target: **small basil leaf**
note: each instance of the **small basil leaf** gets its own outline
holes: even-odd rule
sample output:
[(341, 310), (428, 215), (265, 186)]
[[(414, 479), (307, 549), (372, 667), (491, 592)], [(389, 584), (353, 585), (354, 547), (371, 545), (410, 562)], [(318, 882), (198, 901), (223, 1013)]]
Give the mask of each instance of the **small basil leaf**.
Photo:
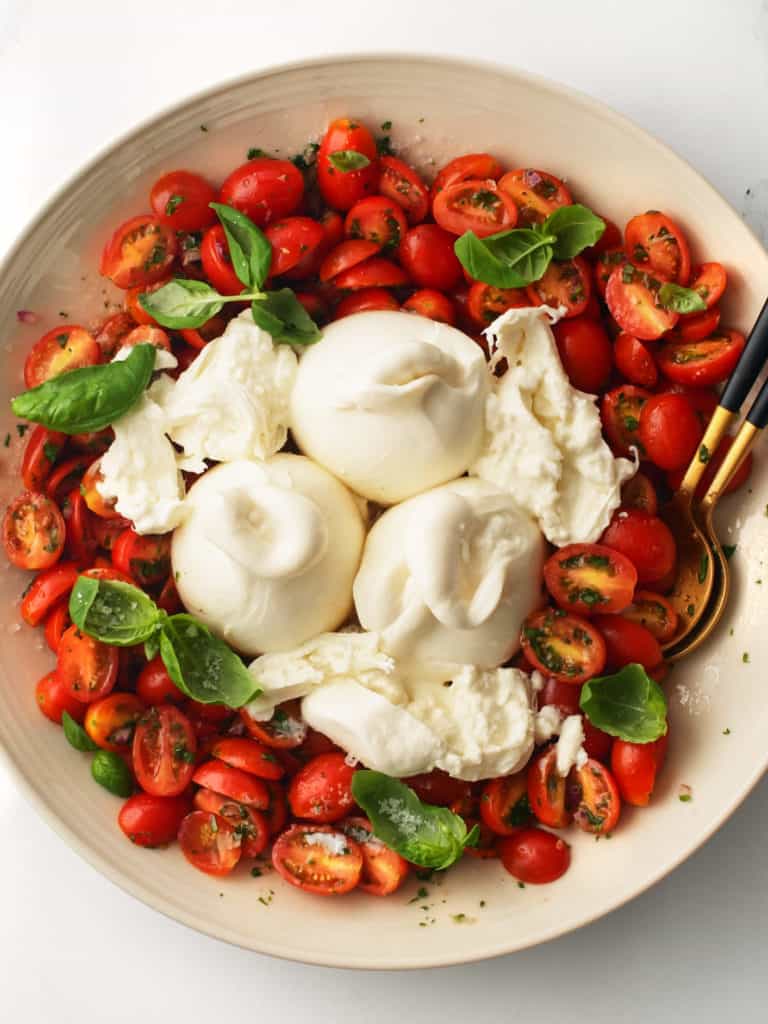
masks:
[(159, 630), (149, 637), (144, 643), (144, 653), (147, 660), (150, 661), (154, 659), (158, 654), (160, 649), (160, 639)]
[(227, 240), (233, 268), (239, 279), (247, 289), (256, 290), (261, 288), (269, 273), (272, 256), (272, 246), (263, 232), (244, 214), (232, 207), (215, 202), (208, 204), (216, 213), (223, 227)]
[(176, 330), (200, 327), (220, 311), (223, 305), (222, 298), (211, 286), (204, 282), (192, 279), (175, 278), (162, 287), (152, 292), (141, 294), (139, 299), (141, 307), (152, 316), (161, 326)]
[(81, 752), (92, 752), (99, 749), (98, 745), (92, 740), (79, 723), (74, 720), (67, 711), (63, 711), (61, 719), (62, 728), (66, 739), (72, 747)]
[(660, 305), (664, 308), (680, 314), (685, 314), (706, 311), (706, 304), (698, 292), (671, 282), (665, 282), (658, 290), (657, 298)]
[(139, 588), (118, 580), (95, 579), (80, 575), (70, 595), (69, 611), (72, 621), (83, 632), (104, 643), (116, 646), (131, 646), (149, 641), (158, 630), (166, 617), (166, 613), (159, 609), (153, 600)]
[(365, 812), (372, 824), (374, 835), (386, 845), (414, 864), (439, 870), (447, 868), (460, 858), (465, 847), (476, 845), (479, 835), (476, 827), (468, 835), (465, 821), (449, 809), (423, 803), (412, 789), (400, 781), (377, 771), (359, 770), (354, 773), (351, 786), (354, 799)]
[(472, 278), (498, 288), (522, 288), (542, 277), (552, 260), (554, 236), (532, 229), (523, 228), (492, 235), (481, 240), (472, 232), (467, 232), (458, 239), (454, 246), (457, 257)]
[(641, 665), (632, 663), (613, 675), (593, 678), (583, 685), (580, 696), (580, 706), (592, 725), (611, 735), (626, 741), (640, 744), (653, 742), (667, 732), (667, 702), (661, 687), (649, 676)]
[(67, 371), (14, 398), (10, 404), (16, 416), (41, 424), (48, 429), (67, 434), (96, 432), (108, 426), (127, 412), (140, 398), (150, 381), (155, 363), (156, 350), (152, 345), (142, 344), (134, 347), (126, 360)]
[(571, 259), (590, 246), (595, 244), (602, 235), (606, 227), (605, 222), (586, 207), (579, 203), (558, 208), (546, 218), (542, 226), (542, 231), (556, 236), (556, 240), (553, 247), (555, 259), (562, 260)]
[(95, 755), (91, 764), (91, 774), (95, 781), (114, 795), (122, 797), (128, 797), (132, 795), (134, 788), (133, 779), (129, 768), (118, 754), (108, 750), (99, 750)]
[(353, 150), (340, 150), (329, 154), (328, 159), (331, 164), (334, 168), (342, 173), (347, 173), (365, 168), (370, 164), (369, 158), (359, 151)]
[(252, 304), (252, 313), (255, 323), (271, 334), (275, 342), (308, 345), (320, 340), (321, 332), (290, 288), (284, 288), (279, 290), (266, 293), (264, 298), (254, 300)]
[(209, 629), (190, 615), (179, 614), (170, 617), (164, 624), (160, 636), (160, 653), (170, 677), (183, 693), (201, 703), (222, 703), (232, 708), (239, 708), (261, 693), (261, 689), (241, 660), (228, 645), (212, 634)]

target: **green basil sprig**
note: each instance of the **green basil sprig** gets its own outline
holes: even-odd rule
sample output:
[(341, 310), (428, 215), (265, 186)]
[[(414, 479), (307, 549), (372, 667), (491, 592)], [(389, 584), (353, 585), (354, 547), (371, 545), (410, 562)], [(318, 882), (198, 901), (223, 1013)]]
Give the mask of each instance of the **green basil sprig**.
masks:
[(91, 773), (94, 780), (100, 785), (114, 795), (125, 798), (131, 796), (134, 790), (134, 784), (131, 772), (124, 760), (117, 753), (107, 750), (99, 750), (95, 755), (91, 763)]
[(705, 302), (697, 291), (684, 287), (672, 282), (664, 282), (658, 290), (658, 302), (664, 308), (682, 314), (701, 312), (707, 309)]
[(584, 684), (580, 696), (580, 708), (594, 726), (611, 735), (632, 743), (651, 743), (667, 733), (667, 702), (661, 687), (649, 676), (641, 665), (634, 663), (626, 666), (616, 673), (608, 676), (594, 678)]
[(354, 773), (351, 786), (354, 799), (366, 813), (371, 822), (375, 836), (410, 862), (423, 867), (441, 870), (449, 867), (462, 856), (465, 847), (478, 845), (479, 833), (477, 825), (468, 833), (464, 820), (448, 808), (430, 805), (422, 802), (413, 790), (402, 782), (377, 771), (359, 770)]
[(67, 711), (63, 711), (61, 721), (62, 726), (65, 737), (71, 746), (75, 749), (81, 752), (93, 752), (99, 749), (98, 745), (93, 741), (82, 726), (74, 720)]
[(96, 432), (108, 426), (127, 412), (138, 400), (150, 382), (155, 363), (156, 348), (149, 344), (141, 344), (134, 347), (125, 360), (71, 370), (52, 378), (12, 399), (11, 406), (16, 416), (41, 424), (48, 429), (68, 434)]
[(480, 239), (471, 231), (461, 236), (454, 245), (456, 255), (469, 274), (475, 279), (499, 288), (522, 288), (541, 278), (553, 259), (569, 260), (598, 241), (605, 229), (605, 222), (580, 203), (555, 209), (541, 225), (509, 230)]
[(347, 173), (365, 168), (370, 165), (370, 160), (366, 155), (359, 151), (358, 150), (340, 150), (333, 152), (328, 155), (328, 159), (333, 168), (343, 173)]

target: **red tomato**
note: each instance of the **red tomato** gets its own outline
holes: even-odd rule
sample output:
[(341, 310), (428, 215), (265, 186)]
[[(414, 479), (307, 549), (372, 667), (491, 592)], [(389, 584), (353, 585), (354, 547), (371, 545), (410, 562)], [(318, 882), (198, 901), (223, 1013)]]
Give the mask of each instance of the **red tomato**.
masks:
[(652, 397), (649, 391), (632, 385), (623, 385), (603, 394), (601, 401), (601, 418), (609, 443), (616, 454), (631, 458), (631, 448), (636, 447), (642, 456), (643, 451), (639, 436), (640, 417), (643, 406)]
[(400, 304), (386, 288), (373, 287), (361, 289), (345, 297), (336, 307), (333, 318), (337, 320), (349, 315), (361, 312), (381, 310), (388, 311), (396, 311), (400, 310)]
[(157, 796), (177, 796), (187, 788), (193, 776), (197, 740), (189, 719), (177, 707), (168, 704), (150, 707), (139, 720), (135, 729), (132, 748), (134, 768), (137, 780), (144, 791)]
[(171, 679), (161, 658), (157, 656), (147, 663), (138, 676), (136, 687), (136, 693), (146, 705), (158, 705), (170, 702), (175, 703), (183, 700), (184, 696)]
[(81, 566), (92, 563), (94, 558), (96, 543), (92, 530), (92, 524), (95, 520), (88, 510), (79, 489), (73, 489), (60, 504), (66, 525), (66, 537), (65, 552), (67, 557)]
[(363, 854), (358, 844), (339, 830), (319, 825), (293, 825), (278, 837), (272, 849), (272, 863), (279, 874), (289, 883), (307, 892), (328, 896), (340, 895), (353, 889), (360, 881), (363, 869)]
[(149, 344), (159, 349), (163, 349), (169, 352), (171, 351), (171, 344), (169, 336), (166, 331), (159, 327), (145, 324), (141, 324), (126, 335), (122, 342), (122, 347), (128, 348), (143, 344)]
[(363, 289), (399, 287), (408, 283), (408, 277), (401, 267), (387, 259), (378, 256), (374, 256), (333, 277), (333, 286), (340, 291), (354, 291)]
[(257, 857), (263, 852), (269, 842), (269, 830), (267, 820), (261, 812), (253, 808), (207, 789), (199, 789), (195, 795), (194, 804), (198, 810), (205, 811), (227, 819), (234, 826), (236, 834), (241, 838), (242, 855), (248, 857)]
[(249, 773), (216, 759), (205, 762), (196, 769), (192, 777), (194, 782), (236, 801), (264, 811), (269, 805), (269, 793), (263, 781)]
[(81, 476), (94, 460), (93, 455), (78, 455), (59, 464), (49, 477), (45, 486), (46, 495), (59, 502), (79, 481)]
[[(317, 179), (321, 194), (328, 205), (336, 209), (346, 211), (362, 198), (375, 192), (379, 176), (376, 141), (370, 131), (358, 122), (345, 118), (337, 118), (329, 124), (317, 154)], [(361, 154), (369, 161), (366, 166), (346, 172), (339, 170), (330, 160), (331, 155), (347, 151)]]
[(219, 740), (213, 745), (211, 752), (213, 756), (236, 768), (263, 779), (278, 780), (284, 773), (282, 767), (272, 750), (253, 739), (232, 737)]
[(504, 867), (513, 877), (526, 884), (547, 884), (560, 878), (567, 870), (570, 864), (570, 848), (565, 841), (549, 832), (534, 827), (519, 830), (516, 834), (500, 841), (499, 847), (501, 859)]
[(77, 722), (83, 722), (87, 706), (73, 696), (71, 692), (55, 670), (44, 675), (37, 683), (35, 693), (37, 704), (41, 711), (48, 719), (57, 724), (61, 724), (62, 716), (65, 711)]
[(476, 153), (463, 155), (452, 160), (439, 171), (435, 178), (431, 191), (431, 195), (433, 199), (440, 191), (449, 186), (469, 180), (478, 180), (497, 179), (501, 176), (502, 170), (501, 164), (492, 156), (486, 153)]
[(467, 311), (474, 324), (478, 327), (484, 329), (506, 310), (513, 308), (521, 308), (529, 305), (529, 301), (524, 289), (499, 289), (481, 282), (475, 282), (470, 286), (467, 303)]
[(510, 171), (499, 180), (499, 187), (512, 197), (518, 209), (520, 225), (525, 227), (541, 223), (560, 206), (569, 205), (573, 202), (570, 192), (561, 180), (546, 172), (529, 168)]
[(545, 564), (543, 572), (545, 585), (557, 604), (567, 611), (587, 615), (597, 612), (617, 612), (630, 605), (637, 580), (637, 573), (631, 561), (620, 553), (598, 544), (570, 544), (553, 553)]
[(640, 590), (635, 593), (632, 603), (622, 611), (623, 617), (640, 624), (648, 630), (660, 644), (672, 638), (677, 630), (678, 617), (674, 608), (670, 602), (658, 593)]
[(453, 288), (461, 279), (462, 269), (454, 250), (455, 237), (437, 224), (423, 224), (410, 229), (403, 239), (398, 254), (400, 261), (414, 282), (421, 288), (430, 288), (447, 291)]
[(341, 243), (344, 237), (344, 221), (338, 212), (331, 210), (327, 210), (317, 218), (324, 230), (324, 238), (323, 251), (326, 252), (335, 246)]
[(93, 742), (103, 749), (115, 752), (127, 751), (131, 747), (136, 723), (142, 715), (145, 709), (143, 701), (132, 693), (114, 693), (104, 698), (89, 704), (85, 719), (85, 729)]
[(358, 265), (379, 252), (380, 248), (376, 243), (362, 239), (348, 239), (338, 245), (330, 251), (321, 264), (319, 274), (321, 282), (327, 282), (333, 280), (340, 274)]
[(539, 706), (551, 705), (557, 707), (560, 711), (562, 716), (566, 717), (580, 713), (580, 688), (569, 683), (549, 677), (539, 695), (538, 700)]
[(682, 394), (669, 393), (651, 396), (643, 406), (640, 417), (639, 436), (645, 455), (661, 469), (671, 470), (687, 467), (694, 455), (702, 438), (702, 430), (698, 415), (686, 397)]
[(132, 316), (126, 312), (120, 312), (107, 318), (95, 332), (95, 340), (99, 346), (102, 360), (107, 361), (111, 360), (121, 346), (121, 341), (136, 325)]
[(345, 235), (350, 238), (362, 238), (373, 242), (384, 250), (397, 248), (408, 229), (406, 218), (399, 205), (390, 197), (375, 195), (359, 200), (349, 211), (345, 219)]
[(278, 276), (289, 273), (295, 278), (300, 278), (313, 271), (322, 246), (325, 241), (325, 231), (317, 221), (305, 216), (294, 216), (279, 221), (267, 227), (265, 234), (272, 247), (271, 276)]
[(238, 295), (244, 290), (244, 286), (237, 276), (233, 268), (225, 233), (222, 225), (218, 224), (208, 229), (203, 236), (200, 246), (200, 251), (203, 269), (206, 277), (218, 292), (225, 295)]
[(277, 706), (270, 720), (257, 722), (244, 709), (239, 712), (249, 734), (266, 746), (276, 749), (292, 749), (301, 745), (306, 740), (308, 727), (301, 717), (301, 707), (300, 702), (296, 701)]
[(68, 608), (68, 599), (64, 598), (51, 608), (44, 621), (44, 633), (47, 645), (54, 653), (58, 652), (62, 636), (71, 623)]
[(589, 758), (606, 763), (609, 761), (613, 742), (613, 737), (597, 728), (587, 719), (583, 718), (582, 724), (584, 733), (583, 747)]
[(127, 338), (134, 329), (136, 324), (141, 325), (156, 326), (156, 322), (153, 316), (142, 307), (140, 300), (142, 295), (149, 294), (162, 288), (172, 279), (168, 276), (149, 285), (139, 286), (126, 290), (124, 298), (124, 308), (134, 322), (129, 328), (121, 334), (120, 341), (115, 350), (126, 343), (123, 339)]
[(106, 499), (101, 495), (96, 486), (102, 479), (99, 459), (90, 462), (83, 475), (80, 488), (80, 492), (89, 510), (101, 518), (112, 520), (121, 520), (122, 518), (115, 508), (115, 499)]
[(175, 581), (172, 575), (169, 575), (162, 588), (156, 602), (161, 609), (172, 615), (183, 611), (183, 607), (175, 585)]
[(399, 158), (389, 155), (384, 155), (379, 159), (380, 177), (377, 189), (381, 194), (396, 202), (404, 211), (410, 224), (417, 224), (425, 218), (429, 210), (429, 195), (428, 190), (416, 171)]
[(668, 733), (654, 742), (643, 744), (632, 743), (618, 739), (614, 740), (611, 757), (611, 767), (622, 799), (633, 806), (647, 806), (653, 793), (657, 775), (663, 765), (668, 741)]
[(530, 664), (544, 674), (571, 684), (579, 684), (601, 672), (605, 663), (605, 644), (602, 637), (588, 620), (574, 615), (566, 615), (548, 608), (529, 614), (523, 624), (521, 642), (524, 655)]
[(265, 157), (258, 157), (236, 168), (224, 181), (220, 190), (220, 201), (239, 210), (247, 216), (258, 226), (262, 228), (293, 213), (301, 203), (304, 191), (304, 180), (300, 171), (289, 161)]
[(24, 380), (27, 388), (33, 388), (52, 378), (74, 369), (95, 365), (101, 362), (102, 355), (101, 348), (94, 338), (85, 328), (75, 325), (63, 325), (42, 336), (31, 349), (26, 359), (24, 369)]
[(612, 316), (621, 329), (643, 341), (657, 339), (675, 326), (679, 318), (678, 314), (657, 304), (657, 295), (662, 282), (627, 261), (613, 270), (608, 280), (605, 293), (605, 300)]
[(127, 583), (131, 583), (130, 578), (114, 569), (112, 565), (97, 565), (81, 573), (88, 578), (100, 580), (118, 580)]
[(595, 617), (593, 621), (600, 630), (605, 640), (607, 654), (606, 661), (606, 669), (610, 672), (617, 671), (630, 663), (638, 663), (647, 669), (652, 669), (659, 665), (663, 659), (661, 649), (658, 642), (650, 631), (638, 623), (620, 615), (601, 615)]
[(561, 305), (566, 308), (565, 319), (578, 316), (586, 310), (591, 296), (592, 280), (589, 264), (582, 257), (578, 256), (571, 260), (552, 261), (542, 277), (527, 287), (526, 292), (532, 304), (537, 306), (543, 304), (556, 308)]
[(60, 562), (54, 566), (39, 573), (24, 594), (21, 604), (21, 615), (25, 622), (31, 626), (39, 625), (53, 606), (62, 598), (68, 595), (77, 580), (79, 573), (77, 566), (71, 562)]
[[(731, 436), (724, 437), (715, 453), (711, 456), (697, 488), (694, 496), (699, 500), (704, 497), (733, 441)], [(748, 480), (752, 471), (753, 459), (751, 451), (744, 460), (726, 488), (722, 494), (730, 494), (742, 487)], [(673, 492), (679, 488), (685, 473), (685, 469), (667, 473), (667, 482)]]
[(216, 199), (216, 192), (212, 185), (198, 174), (183, 170), (167, 172), (155, 182), (150, 193), (150, 203), (157, 218), (177, 231), (195, 232), (203, 230), (215, 222), (216, 216), (209, 204)]
[(690, 342), (703, 340), (715, 333), (719, 325), (721, 313), (717, 306), (697, 314), (689, 314), (681, 318), (677, 325), (676, 334), (681, 340)]
[(295, 291), (296, 298), (303, 306), (312, 319), (317, 322), (321, 322), (329, 317), (326, 303), (322, 295), (315, 291)]
[(264, 813), (267, 823), (270, 835), (275, 835), (283, 829), (286, 823), (288, 815), (287, 810), (287, 804), (284, 792), (280, 785), (275, 782), (266, 782), (269, 795), (269, 806)]
[(596, 394), (604, 387), (608, 380), (612, 369), (612, 350), (610, 340), (601, 325), (589, 317), (585, 315), (564, 319), (554, 326), (553, 331), (563, 367), (572, 385), (576, 388), (589, 394)]
[(440, 770), (436, 769), (431, 772), (410, 777), (403, 780), (407, 785), (415, 791), (421, 800), (427, 803), (442, 806), (450, 806), (463, 803), (471, 796), (472, 790), (470, 784), (465, 781), (454, 778)]
[(72, 696), (86, 704), (99, 700), (109, 694), (117, 682), (118, 664), (118, 652), (116, 648), (100, 642), (81, 632), (76, 625), (71, 625), (62, 636), (57, 654), (57, 672)]
[(359, 886), (363, 891), (378, 896), (386, 896), (399, 889), (408, 875), (410, 868), (408, 862), (393, 850), (386, 846), (374, 836), (370, 821), (363, 817), (351, 817), (344, 820), (340, 826), (343, 833), (358, 844), (363, 858), (363, 866)]
[(342, 753), (326, 753), (313, 758), (292, 778), (287, 794), (289, 806), (295, 817), (326, 823), (338, 821), (349, 812), (354, 803), (351, 791), (351, 783), (354, 770), (346, 761), (346, 755)]
[(45, 569), (51, 566), (60, 558), (65, 543), (65, 523), (58, 506), (46, 495), (28, 491), (16, 498), (6, 509), (3, 524), (3, 540), (7, 557), (12, 564), (23, 569)]
[(106, 244), (101, 258), (100, 273), (109, 278), (118, 287), (124, 289), (150, 284), (166, 276), (177, 254), (178, 245), (175, 233), (171, 228), (156, 218), (148, 215), (139, 215), (121, 224)]
[(675, 540), (667, 525), (659, 518), (638, 509), (622, 509), (615, 513), (611, 522), (601, 537), (600, 542), (622, 553), (629, 558), (637, 570), (639, 584), (652, 583), (662, 579), (674, 569), (677, 554)]
[(597, 835), (609, 834), (617, 826), (621, 808), (621, 799), (617, 785), (610, 771), (600, 761), (590, 758), (580, 767), (574, 768), (569, 777), (569, 786), (577, 787), (578, 803), (574, 812), (574, 822), (583, 831)]
[(625, 226), (624, 241), (626, 251), (634, 264), (659, 276), (668, 281), (674, 281), (681, 285), (687, 285), (690, 278), (690, 250), (683, 234), (674, 222), (665, 215), (657, 211), (649, 211), (644, 214), (633, 217)]
[(112, 548), (112, 560), (116, 569), (132, 579), (142, 586), (158, 583), (166, 579), (171, 569), (170, 556), (170, 534), (158, 535), (139, 535), (130, 527), (117, 537)]
[(182, 820), (191, 808), (187, 796), (168, 797), (154, 796), (144, 793), (136, 793), (123, 804), (118, 816), (118, 825), (128, 839), (136, 845), (151, 848), (168, 845), (176, 839)]
[(460, 235), (467, 231), (472, 231), (480, 238), (516, 227), (517, 209), (509, 194), (500, 191), (494, 180), (471, 179), (443, 187), (434, 197), (432, 210), (435, 221), (443, 228), (454, 235)]
[(179, 827), (178, 838), (182, 852), (187, 860), (200, 871), (217, 877), (227, 875), (236, 867), (241, 855), (241, 840), (235, 829), (226, 818), (205, 811), (193, 811), (184, 817)]
[(453, 301), (441, 291), (425, 288), (414, 292), (403, 304), (402, 308), (407, 311), (433, 320), (455, 326), (456, 314)]
[(524, 771), (512, 775), (493, 779), (485, 784), (480, 799), (480, 815), (483, 822), (494, 834), (504, 836), (511, 835), (530, 820), (530, 810), (527, 793), (527, 777)]
[(86, 454), (94, 455), (101, 455), (107, 450), (114, 438), (114, 432), (109, 427), (100, 431), (71, 435), (69, 439), (73, 447)]
[(601, 297), (604, 299), (608, 282), (614, 270), (626, 262), (626, 256), (622, 247), (617, 247), (600, 252), (594, 267), (596, 288)]
[(32, 491), (40, 491), (67, 440), (67, 435), (49, 430), (38, 424), (31, 432), (25, 448), (20, 470), (25, 489)]
[(658, 511), (658, 498), (655, 489), (649, 478), (639, 471), (622, 485), (621, 494), (621, 505), (626, 508), (636, 508), (655, 516)]
[(727, 285), (727, 274), (725, 269), (719, 262), (707, 262), (694, 268), (690, 288), (698, 293), (709, 309), (717, 304), (722, 296)]
[(527, 794), (530, 808), (537, 820), (546, 825), (556, 828), (566, 827), (571, 822), (571, 814), (566, 805), (566, 778), (557, 771), (557, 751), (555, 746), (550, 746), (535, 757), (529, 764), (526, 775)]
[(631, 334), (622, 331), (615, 340), (613, 354), (617, 370), (632, 384), (645, 388), (654, 388), (658, 380), (658, 369), (648, 346)]
[(723, 330), (709, 338), (698, 342), (666, 341), (659, 348), (657, 359), (661, 372), (669, 379), (677, 383), (692, 387), (708, 387), (719, 383), (727, 379), (736, 365), (744, 348), (745, 342), (744, 336), (739, 332), (734, 330)]

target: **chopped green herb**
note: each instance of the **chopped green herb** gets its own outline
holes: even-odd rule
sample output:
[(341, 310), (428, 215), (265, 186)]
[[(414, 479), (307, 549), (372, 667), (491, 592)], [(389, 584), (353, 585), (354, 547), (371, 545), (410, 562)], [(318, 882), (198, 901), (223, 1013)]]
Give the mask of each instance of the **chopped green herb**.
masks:
[(698, 457), (700, 462), (705, 464), (709, 462), (711, 455), (709, 450), (706, 445), (702, 444), (699, 450)]
[(729, 727), (726, 727), (721, 733), (725, 736), (731, 735), (731, 731)]
[(730, 560), (737, 548), (737, 544), (723, 544), (722, 547), (723, 554), (726, 560)]
[(180, 205), (185, 201), (183, 196), (173, 194), (168, 200), (165, 207), (165, 216), (171, 216), (178, 207)]
[(207, 133), (208, 131), (208, 127), (204, 124), (200, 124), (199, 128), (201, 132)]
[(52, 463), (56, 461), (60, 447), (50, 442), (46, 442), (43, 447), (43, 452), (46, 459)]
[(6, 433), (4, 441), (4, 445), (7, 449), (9, 447), (11, 439), (11, 435), (10, 433)]
[(19, 438), (23, 438), (25, 434), (29, 428), (28, 424), (16, 424), (16, 430)]
[(525, 883), (521, 881), (518, 881), (517, 883), (517, 887), (520, 889), (525, 889)]
[(742, 662), (746, 664), (750, 662), (750, 657), (749, 652), (744, 651), (742, 655)]
[(687, 607), (686, 611), (688, 616), (692, 618), (695, 613), (695, 605), (690, 603)]
[(417, 891), (416, 895), (409, 900), (409, 904), (415, 903), (428, 898), (429, 894), (428, 890), (422, 886)]
[(257, 878), (262, 877), (263, 873), (261, 868), (257, 867), (252, 867), (250, 872), (251, 876)]
[(382, 131), (387, 132), (392, 129), (392, 120), (386, 120), (380, 126)]
[(268, 157), (268, 154), (262, 149), (258, 147), (250, 147), (247, 152), (247, 159), (250, 160), (262, 157)]
[(486, 901), (484, 900), (480, 900), (479, 902), (479, 906), (483, 909), (486, 905)]
[(692, 795), (689, 793), (680, 793), (679, 798), (680, 802), (692, 802)]

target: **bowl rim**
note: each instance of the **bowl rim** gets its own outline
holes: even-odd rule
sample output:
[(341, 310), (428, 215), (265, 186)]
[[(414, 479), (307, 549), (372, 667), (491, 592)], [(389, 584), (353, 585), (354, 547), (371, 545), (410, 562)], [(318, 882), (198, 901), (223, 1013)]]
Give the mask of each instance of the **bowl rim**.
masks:
[[(350, 963), (349, 957), (308, 952), (302, 954), (259, 940), (246, 944), (225, 928), (214, 925), (160, 894), (147, 895), (141, 886), (108, 859), (97, 852), (58, 816), (54, 807), (36, 787), (24, 767), (13, 758), (0, 737), (0, 756), (11, 777), (38, 814), (72, 849), (104, 877), (154, 911), (210, 937), (258, 954), (316, 966), (381, 971), (446, 967), (492, 959), (547, 943), (592, 923), (621, 908), (660, 881), (702, 847), (746, 799), (768, 769), (768, 749), (744, 787), (719, 812), (700, 835), (665, 862), (655, 866), (608, 910), (597, 910), (575, 926), (554, 923), (546, 932), (528, 941), (482, 947), (473, 952), (393, 959), (383, 964), (363, 954)], [(527, 83), (535, 89), (578, 106), (618, 126), (696, 178), (715, 200), (738, 213), (702, 173), (671, 147), (606, 103), (572, 87), (530, 71), (491, 60), (420, 53), (416, 51), (372, 51), (339, 52), (275, 64), (257, 71), (246, 72), (208, 86), (143, 118), (101, 146), (56, 189), (35, 215), (21, 229), (0, 261), (0, 275), (4, 274), (24, 244), (27, 235), (43, 223), (66, 194), (118, 148), (139, 138), (145, 129), (229, 90), (289, 72), (374, 61), (395, 63), (410, 61), (432, 66), (492, 73), (512, 81)], [(761, 252), (766, 252), (758, 236), (745, 221), (743, 226)]]

